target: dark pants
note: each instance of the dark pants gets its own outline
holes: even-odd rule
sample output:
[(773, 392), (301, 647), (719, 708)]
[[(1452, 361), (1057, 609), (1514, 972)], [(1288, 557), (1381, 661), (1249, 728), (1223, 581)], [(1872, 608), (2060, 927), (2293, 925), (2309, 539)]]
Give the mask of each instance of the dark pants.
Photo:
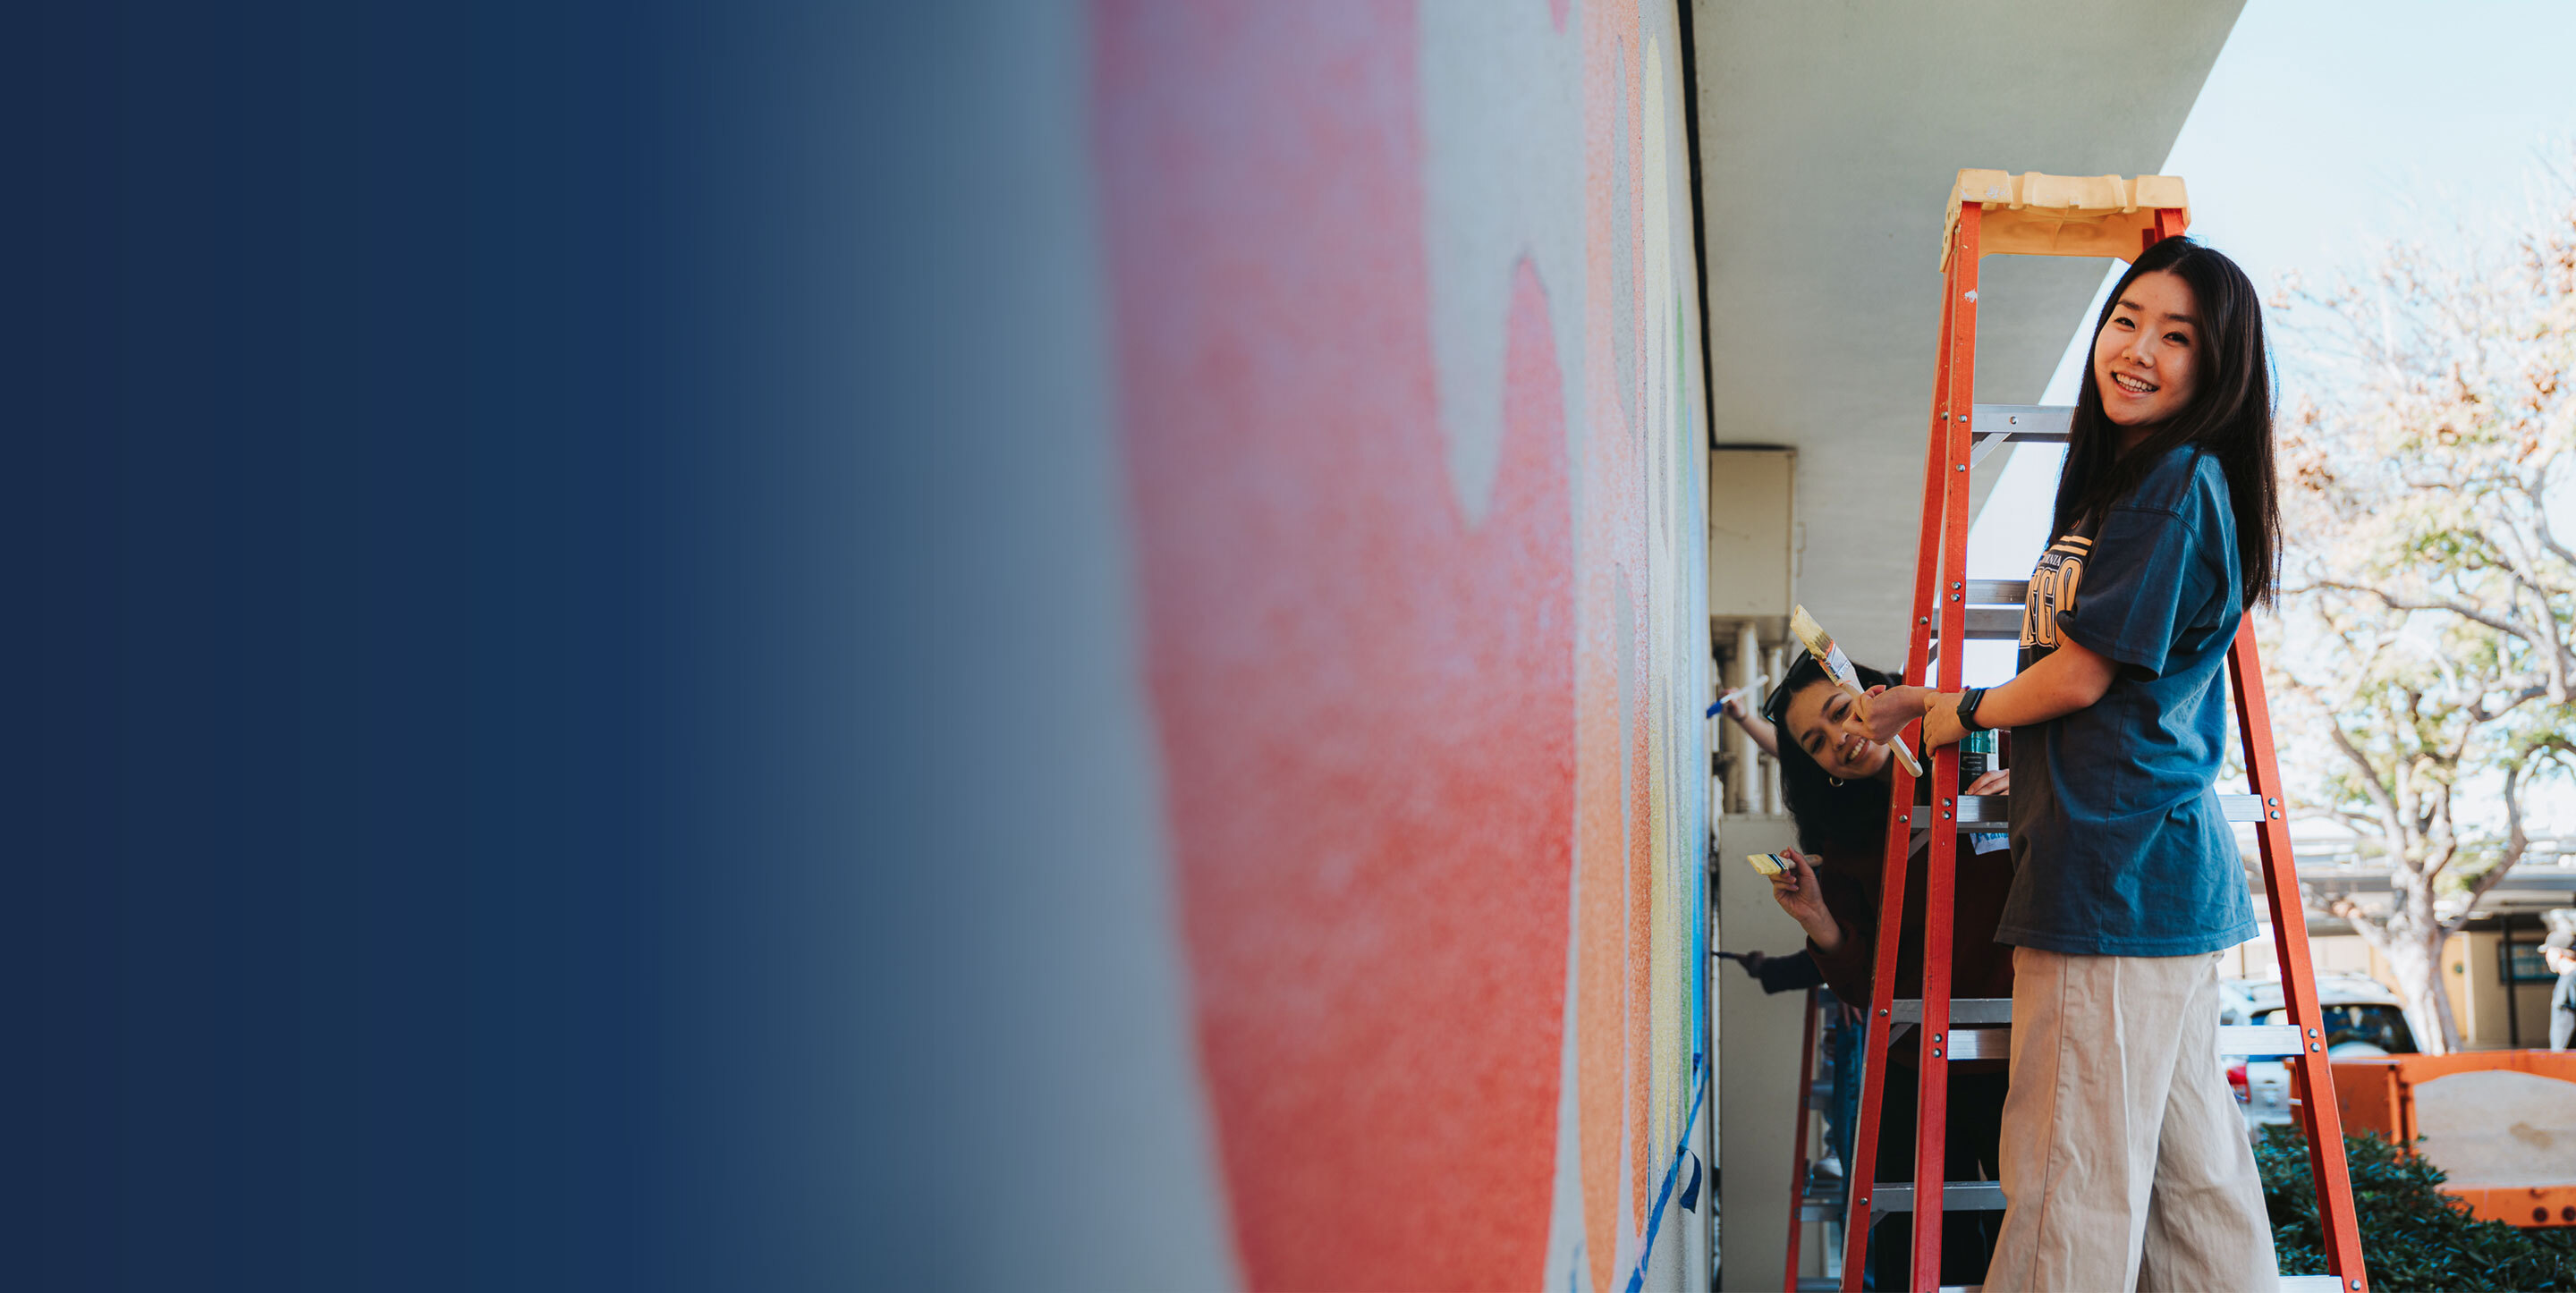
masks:
[(1847, 1181), (1857, 1177), (1851, 1170), (1852, 1148), (1861, 1089), (1858, 1055), (1864, 1029), (1845, 1009), (1837, 1005), (1829, 1007), (1831, 1020), (1826, 1035), (1826, 1048), (1832, 1064), (1831, 1097), (1825, 1116), (1827, 1145)]
[[(1955, 1069), (1949, 1074), (1945, 1145), (1945, 1179), (1953, 1182), (1998, 1179), (2001, 1116), (2008, 1075), (2002, 1072), (1962, 1072)], [(1918, 1071), (1909, 1065), (1890, 1063), (1878, 1139), (1876, 1181), (1912, 1183)], [(2000, 1211), (1943, 1211), (1941, 1283), (1947, 1287), (1982, 1284), (2004, 1214)], [(1880, 1291), (1906, 1288), (1912, 1261), (1912, 1213), (1888, 1213), (1870, 1231), (1869, 1286)]]

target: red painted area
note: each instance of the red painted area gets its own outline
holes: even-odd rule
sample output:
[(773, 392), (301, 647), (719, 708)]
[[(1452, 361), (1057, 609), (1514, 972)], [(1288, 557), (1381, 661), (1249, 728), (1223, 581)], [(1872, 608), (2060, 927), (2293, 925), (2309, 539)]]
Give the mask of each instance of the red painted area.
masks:
[(1413, 6), (1160, 3), (1105, 3), (1097, 25), (1097, 111), (1126, 460), (1144, 582), (1149, 681), (1161, 737), (1200, 1043), (1240, 1254), (1250, 1282), (1262, 1288), (1534, 1287), (1541, 1279), (1554, 1157), (1575, 788), (1573, 532), (1561, 379), (1545, 288), (1525, 263), (1516, 272), (1509, 319), (1503, 454), (1490, 512), (1470, 530), (1453, 500), (1434, 392), (1423, 246)]

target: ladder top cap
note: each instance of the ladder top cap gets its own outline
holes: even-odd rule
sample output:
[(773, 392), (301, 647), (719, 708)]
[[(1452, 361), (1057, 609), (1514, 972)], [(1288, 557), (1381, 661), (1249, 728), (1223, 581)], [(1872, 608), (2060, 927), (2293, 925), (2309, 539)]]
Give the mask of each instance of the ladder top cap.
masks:
[(2162, 175), (2068, 177), (2032, 172), (2015, 175), (2000, 170), (1962, 169), (1949, 196), (1943, 234), (1942, 268), (1947, 269), (1964, 203), (1975, 202), (1984, 210), (1979, 232), (1979, 253), (2132, 258), (2137, 254), (2141, 234), (2152, 229), (2158, 209), (2179, 210), (2186, 225), (2190, 212), (2182, 178)]

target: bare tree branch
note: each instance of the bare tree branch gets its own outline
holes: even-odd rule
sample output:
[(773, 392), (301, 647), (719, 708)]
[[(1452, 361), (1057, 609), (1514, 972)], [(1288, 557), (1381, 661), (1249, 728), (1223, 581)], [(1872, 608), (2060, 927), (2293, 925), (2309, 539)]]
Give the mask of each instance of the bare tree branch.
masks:
[(2529, 840), (2524, 827), (2520, 768), (2509, 765), (2505, 772), (2504, 800), (2508, 816), (2509, 828), (2505, 851), (2499, 862), (2480, 876), (2469, 888), (2459, 912), (2443, 924), (2442, 931), (2445, 937), (2455, 933), (2475, 914), (2477, 901), (2497, 885), (2518, 863), (2528, 848)]
[(2394, 611), (2445, 611), (2513, 636), (2526, 637), (2531, 631), (2528, 627), (2480, 610), (2454, 598), (2438, 597), (2416, 600), (2399, 598), (2379, 588), (2344, 581), (2320, 580), (2313, 586), (2375, 597)]

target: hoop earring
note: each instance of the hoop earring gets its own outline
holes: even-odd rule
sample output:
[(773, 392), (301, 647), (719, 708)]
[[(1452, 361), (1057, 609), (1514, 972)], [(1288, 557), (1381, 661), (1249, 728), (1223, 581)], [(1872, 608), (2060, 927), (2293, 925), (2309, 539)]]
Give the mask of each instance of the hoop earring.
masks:
[(1834, 787), (1842, 787), (1845, 783), (1840, 777), (1829, 775), (1829, 783)]

